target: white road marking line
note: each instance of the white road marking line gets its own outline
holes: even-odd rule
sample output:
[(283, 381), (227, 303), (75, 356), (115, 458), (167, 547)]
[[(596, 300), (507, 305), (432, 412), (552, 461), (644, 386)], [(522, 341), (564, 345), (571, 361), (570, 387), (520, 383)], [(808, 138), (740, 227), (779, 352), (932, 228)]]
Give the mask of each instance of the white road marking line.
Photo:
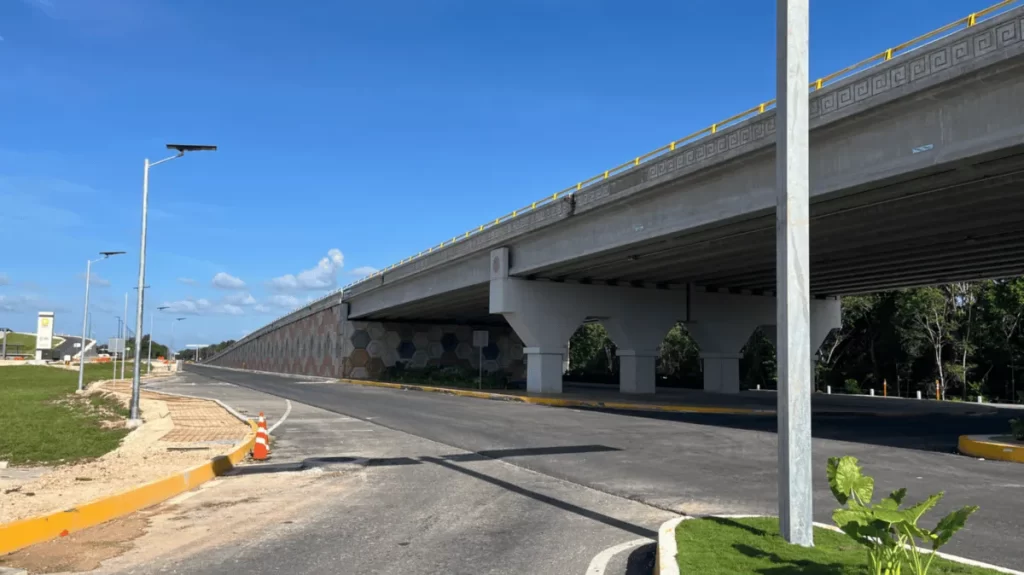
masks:
[(292, 409), (292, 403), (286, 399), (286, 410), (284, 414), (281, 419), (274, 423), (274, 425), (269, 428), (268, 433), (269, 434), (273, 433), (275, 429), (277, 429), (286, 420), (290, 413)]
[(585, 575), (604, 575), (607, 565), (614, 556), (620, 553), (640, 546), (646, 544), (655, 542), (648, 538), (641, 538), (614, 546), (606, 549), (597, 554), (590, 563)]

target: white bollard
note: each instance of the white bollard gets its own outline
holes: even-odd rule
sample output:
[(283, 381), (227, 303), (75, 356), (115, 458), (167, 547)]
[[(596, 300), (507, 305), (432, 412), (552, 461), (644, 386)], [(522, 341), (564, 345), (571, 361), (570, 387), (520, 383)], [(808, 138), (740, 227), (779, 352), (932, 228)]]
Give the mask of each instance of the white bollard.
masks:
[(757, 384), (756, 388), (759, 392), (761, 389), (761, 385), (759, 384)]
[(982, 395), (978, 395), (977, 399), (977, 403), (983, 403), (983, 397)]
[(829, 384), (827, 387), (827, 394), (831, 394), (832, 392), (831, 386)]
[(872, 389), (870, 389), (870, 396), (875, 396), (875, 391), (872, 387)]
[(918, 400), (922, 399), (922, 393), (919, 389), (916, 394)]

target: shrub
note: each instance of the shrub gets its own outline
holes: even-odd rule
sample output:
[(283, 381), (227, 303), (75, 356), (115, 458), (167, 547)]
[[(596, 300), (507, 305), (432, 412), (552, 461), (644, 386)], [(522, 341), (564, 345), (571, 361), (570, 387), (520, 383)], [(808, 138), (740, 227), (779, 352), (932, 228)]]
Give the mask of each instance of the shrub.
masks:
[(844, 387), (845, 393), (850, 394), (860, 394), (862, 391), (860, 384), (857, 380), (853, 379), (847, 379), (844, 383)]
[(1020, 440), (1024, 440), (1024, 419), (1011, 419), (1010, 422), (1011, 429), (1011, 433), (1015, 439)]
[[(926, 575), (937, 550), (951, 539), (953, 535), (965, 525), (968, 518), (979, 507), (967, 506), (952, 512), (940, 520), (934, 529), (929, 530), (919, 526), (918, 522), (925, 513), (939, 503), (944, 492), (935, 493), (916, 505), (900, 508), (908, 490), (900, 488), (875, 504), (871, 504), (874, 488), (874, 478), (863, 475), (856, 457), (829, 458), (827, 472), (830, 489), (842, 507), (833, 511), (833, 520), (839, 528), (868, 549), (868, 568), (871, 575), (900, 575), (905, 565), (914, 575)], [(933, 553), (922, 553), (918, 540), (930, 547)]]

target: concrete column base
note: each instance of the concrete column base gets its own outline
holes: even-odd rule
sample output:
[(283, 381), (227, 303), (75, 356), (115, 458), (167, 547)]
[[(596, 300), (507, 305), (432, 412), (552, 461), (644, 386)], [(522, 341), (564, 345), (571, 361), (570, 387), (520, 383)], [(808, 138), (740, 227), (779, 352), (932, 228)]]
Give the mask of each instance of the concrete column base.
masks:
[(735, 394), (740, 392), (740, 381), (739, 366), (740, 354), (701, 354), (703, 366), (704, 391)]
[(620, 350), (616, 351), (619, 358), (620, 378), (620, 392), (630, 394), (654, 394), (656, 390), (656, 376), (655, 371), (656, 353), (650, 351)]
[(565, 354), (559, 349), (532, 347), (526, 347), (524, 351), (527, 363), (527, 393), (562, 393), (563, 359)]

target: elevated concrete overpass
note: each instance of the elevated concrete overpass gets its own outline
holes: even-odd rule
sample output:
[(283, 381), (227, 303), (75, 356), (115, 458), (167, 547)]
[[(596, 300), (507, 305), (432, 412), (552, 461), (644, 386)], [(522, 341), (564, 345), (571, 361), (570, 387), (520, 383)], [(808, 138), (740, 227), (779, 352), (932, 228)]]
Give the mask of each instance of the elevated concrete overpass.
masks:
[[(261, 329), (213, 360), (229, 365), (257, 358), (277, 330), (330, 308), (338, 323), (332, 367), (336, 375), (371, 376), (382, 367), (428, 348), (425, 365), (457, 351), (464, 337), (415, 342), (418, 326), (487, 326), (506, 339), (503, 361), (486, 367), (509, 369), (522, 342), (530, 391), (559, 392), (565, 342), (583, 320), (604, 322), (620, 350), (623, 391), (653, 393), (655, 350), (674, 321), (683, 321), (702, 349), (706, 389), (738, 391), (738, 354), (755, 327), (775, 324), (775, 112), (769, 102), (421, 253)], [(1015, 8), (980, 21), (971, 16), (957, 32), (900, 47), (816, 83), (810, 95), (811, 289), (817, 298), (812, 307), (812, 344), (819, 344), (840, 319), (837, 295), (1024, 273), (1024, 8)]]

